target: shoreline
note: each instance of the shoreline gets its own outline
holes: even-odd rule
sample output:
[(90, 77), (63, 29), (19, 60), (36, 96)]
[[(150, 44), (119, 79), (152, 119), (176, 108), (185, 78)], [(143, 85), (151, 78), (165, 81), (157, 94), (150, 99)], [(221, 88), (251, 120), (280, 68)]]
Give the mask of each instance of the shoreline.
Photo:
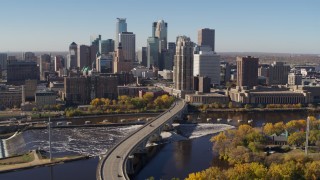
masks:
[(227, 108), (218, 108), (216, 109), (208, 109), (204, 111), (199, 110), (200, 113), (204, 113), (219, 112), (290, 112), (301, 111), (320, 112), (320, 109), (312, 108), (268, 108), (270, 109), (262, 108), (252, 108), (248, 109), (242, 108), (231, 108), (233, 109)]
[[(91, 157), (89, 156), (82, 155), (72, 156), (66, 156), (58, 158), (54, 158), (50, 163), (50, 160), (46, 158), (46, 159), (39, 158), (40, 155), (34, 150), (32, 151), (24, 154), (0, 159), (0, 173), (5, 173), (22, 170), (35, 168), (39, 167), (50, 166), (63, 163), (81, 160), (88, 159)], [(32, 154), (34, 156), (34, 160), (33, 160), (29, 162), (20, 163), (12, 164), (10, 163), (10, 159), (22, 157), (28, 154)], [(1, 162), (6, 160), (9, 160), (9, 163), (4, 165), (1, 165)]]

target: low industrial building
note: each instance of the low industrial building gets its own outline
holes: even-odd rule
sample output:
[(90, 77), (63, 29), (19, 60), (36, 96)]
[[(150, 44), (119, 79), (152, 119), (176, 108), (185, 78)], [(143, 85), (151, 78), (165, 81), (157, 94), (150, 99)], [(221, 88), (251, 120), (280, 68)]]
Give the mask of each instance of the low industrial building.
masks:
[(194, 94), (186, 94), (185, 97), (185, 101), (190, 103), (191, 104), (197, 105), (204, 104), (210, 104), (214, 103), (227, 104), (229, 101), (229, 97), (226, 95), (224, 95), (216, 93), (201, 93), (197, 92)]
[(236, 88), (230, 90), (229, 93), (231, 101), (237, 102), (243, 104), (296, 104), (300, 103), (303, 104), (310, 103), (311, 99), (310, 92), (304, 91), (305, 90), (291, 89), (287, 87), (277, 86), (268, 87), (256, 86), (254, 86), (252, 90), (251, 88), (250, 90), (245, 87), (241, 87), (237, 86)]
[(56, 93), (52, 92), (54, 91), (46, 90), (40, 90), (42, 91), (37, 91), (35, 95), (35, 101), (36, 105), (38, 108), (42, 108), (47, 105), (49, 106), (56, 105), (56, 97), (57, 99)]
[(22, 102), (22, 91), (20, 86), (8, 86), (1, 84), (0, 87), (0, 109), (9, 108), (20, 107), (20, 106)]

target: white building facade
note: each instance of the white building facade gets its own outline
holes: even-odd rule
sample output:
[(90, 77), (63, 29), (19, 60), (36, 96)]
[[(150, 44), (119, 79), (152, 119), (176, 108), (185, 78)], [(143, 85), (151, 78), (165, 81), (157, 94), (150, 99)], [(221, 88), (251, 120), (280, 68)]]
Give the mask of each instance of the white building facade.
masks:
[(211, 84), (215, 84), (219, 85), (220, 83), (220, 56), (213, 52), (211, 47), (207, 46), (201, 46), (195, 48), (194, 55), (193, 72), (193, 76), (198, 76), (196, 75), (202, 76), (206, 76), (210, 78), (211, 80)]

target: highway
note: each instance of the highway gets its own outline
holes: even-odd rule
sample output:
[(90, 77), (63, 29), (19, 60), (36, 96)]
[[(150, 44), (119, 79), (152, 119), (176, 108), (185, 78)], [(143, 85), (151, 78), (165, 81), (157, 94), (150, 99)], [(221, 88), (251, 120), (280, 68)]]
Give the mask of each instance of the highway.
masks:
[(180, 113), (180, 111), (184, 109), (186, 105), (184, 101), (179, 99), (166, 111), (153, 119), (153, 120), (147, 123), (142, 127), (125, 138), (111, 149), (107, 153), (105, 157), (101, 160), (100, 160), (97, 171), (97, 179), (102, 180), (112, 180), (129, 179), (126, 170), (126, 163), (128, 157), (139, 144), (148, 139), (150, 135), (154, 132), (161, 126), (167, 122), (173, 117)]

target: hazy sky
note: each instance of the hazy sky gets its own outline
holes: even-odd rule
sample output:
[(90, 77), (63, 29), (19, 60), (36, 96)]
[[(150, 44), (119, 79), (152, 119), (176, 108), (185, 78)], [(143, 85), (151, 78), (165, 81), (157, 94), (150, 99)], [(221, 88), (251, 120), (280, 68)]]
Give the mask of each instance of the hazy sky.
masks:
[(136, 34), (136, 49), (146, 45), (147, 37), (151, 35), (152, 22), (163, 18), (168, 24), (168, 41), (175, 41), (177, 35), (188, 35), (192, 41), (197, 42), (197, 30), (201, 28), (212, 28), (216, 30), (216, 52), (275, 52), (298, 53), (315, 53), (320, 54), (320, 0), (267, 0), (263, 1), (253, 0), (187, 0), (99, 0), (0, 0), (0, 52), (15, 51), (67, 51), (69, 44), (74, 41), (78, 44), (90, 44), (90, 34), (101, 34), (103, 39), (115, 38), (115, 25), (117, 17), (127, 18), (128, 30)]

